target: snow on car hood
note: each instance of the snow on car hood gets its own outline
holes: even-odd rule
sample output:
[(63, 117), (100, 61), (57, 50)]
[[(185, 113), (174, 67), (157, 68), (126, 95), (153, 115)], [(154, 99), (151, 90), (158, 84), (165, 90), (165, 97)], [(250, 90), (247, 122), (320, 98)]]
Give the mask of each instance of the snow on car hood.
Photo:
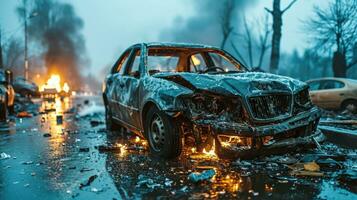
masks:
[(154, 77), (159, 78), (163, 78), (174, 82), (178, 84), (188, 88), (192, 90), (203, 90), (212, 92), (220, 94), (245, 96), (250, 95), (259, 94), (267, 92), (293, 92), (307, 85), (306, 84), (298, 80), (283, 76), (260, 72), (246, 72), (238, 73), (216, 74), (201, 74), (184, 72), (178, 73), (174, 73), (169, 72), (165, 73), (159, 73), (154, 75)]

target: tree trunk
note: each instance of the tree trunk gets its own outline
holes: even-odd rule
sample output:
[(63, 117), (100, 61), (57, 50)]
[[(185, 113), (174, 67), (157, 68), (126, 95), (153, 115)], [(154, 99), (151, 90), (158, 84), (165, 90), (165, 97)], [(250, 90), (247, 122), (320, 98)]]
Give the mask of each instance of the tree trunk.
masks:
[(3, 69), (3, 62), (2, 49), (1, 34), (1, 28), (0, 31), (0, 69)]
[(335, 50), (333, 57), (333, 72), (335, 77), (340, 77), (345, 78), (346, 76), (347, 66), (346, 59), (346, 55), (340, 52), (336, 51)]
[(272, 46), (271, 54), (270, 67), (270, 72), (275, 72), (277, 71), (279, 66), (280, 52), (281, 31), (282, 23), (282, 12), (280, 9), (280, 0), (274, 0), (273, 5), (273, 9), (272, 13), (273, 17), (273, 27)]

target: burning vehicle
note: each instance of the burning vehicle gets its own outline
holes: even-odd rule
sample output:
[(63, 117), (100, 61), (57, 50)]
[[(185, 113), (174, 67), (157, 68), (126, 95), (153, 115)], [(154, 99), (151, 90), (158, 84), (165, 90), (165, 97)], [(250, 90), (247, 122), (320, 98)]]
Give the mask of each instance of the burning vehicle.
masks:
[(45, 84), (41, 85), (40, 90), (41, 94), (44, 99), (51, 100), (55, 99), (58, 96), (62, 97), (69, 96), (70, 94), (70, 88), (67, 82), (64, 82), (62, 86), (61, 83), (61, 79), (60, 75), (56, 74), (52, 74)]
[(111, 130), (128, 129), (147, 139), (150, 150), (154, 155), (167, 158), (172, 158), (181, 154), (183, 144), (192, 140), (197, 150), (215, 149), (219, 157), (248, 157), (273, 153), (277, 150), (282, 150), (294, 149), (298, 146), (312, 145), (324, 140), (324, 136), (317, 127), (320, 116), (319, 110), (311, 103), (307, 84), (291, 78), (260, 72), (251, 72), (232, 56), (226, 52), (220, 49), (203, 45), (189, 44), (145, 43), (134, 45), (127, 49), (119, 58), (112, 68), (103, 85), (103, 96), (106, 112), (106, 120), (107, 128)]

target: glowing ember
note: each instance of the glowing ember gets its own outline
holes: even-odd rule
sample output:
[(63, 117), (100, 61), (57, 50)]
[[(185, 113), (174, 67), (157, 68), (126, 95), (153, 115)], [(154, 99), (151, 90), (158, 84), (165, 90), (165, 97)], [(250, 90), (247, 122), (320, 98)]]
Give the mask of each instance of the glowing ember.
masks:
[(203, 154), (205, 154), (207, 156), (217, 158), (217, 156), (215, 152), (215, 141), (213, 141), (213, 144), (210, 150), (207, 151), (205, 147), (203, 150)]
[(125, 145), (118, 143), (115, 145), (120, 148), (120, 156), (124, 156), (127, 151), (127, 147), (126, 143)]
[(54, 74), (50, 76), (50, 77), (45, 84), (41, 85), (39, 90), (42, 92), (46, 90), (51, 90), (55, 89), (58, 93), (59, 92), (63, 91), (67, 93), (70, 91), (70, 87), (69, 87), (68, 83), (65, 82), (62, 87), (61, 84), (61, 79), (59, 75), (55, 74)]
[(140, 141), (140, 137), (136, 136), (135, 141), (135, 143), (139, 143)]

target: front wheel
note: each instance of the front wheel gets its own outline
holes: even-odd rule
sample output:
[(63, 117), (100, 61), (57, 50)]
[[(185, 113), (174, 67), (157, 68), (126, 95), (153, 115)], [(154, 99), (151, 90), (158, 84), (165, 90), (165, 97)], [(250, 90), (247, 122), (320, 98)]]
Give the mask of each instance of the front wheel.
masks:
[(182, 150), (182, 141), (180, 135), (179, 128), (174, 119), (164, 113), (154, 106), (149, 109), (149, 110), (146, 116), (145, 121), (145, 134), (148, 140), (150, 151), (153, 155), (165, 158), (174, 158), (180, 155)]

